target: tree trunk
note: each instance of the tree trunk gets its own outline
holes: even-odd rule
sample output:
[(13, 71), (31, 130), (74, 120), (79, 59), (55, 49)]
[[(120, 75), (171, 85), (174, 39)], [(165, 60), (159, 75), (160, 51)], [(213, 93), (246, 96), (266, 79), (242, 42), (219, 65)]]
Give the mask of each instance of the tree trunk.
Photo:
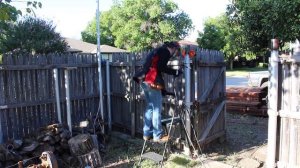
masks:
[(71, 138), (68, 142), (70, 149), (72, 155), (75, 156), (84, 155), (90, 152), (91, 152), (95, 145), (94, 144), (91, 135), (87, 134), (80, 134), (76, 136)]
[(70, 150), (73, 156), (77, 156), (76, 157), (80, 163), (79, 167), (82, 168), (88, 167), (95, 168), (101, 167), (102, 161), (101, 157), (97, 148), (97, 146), (94, 142), (92, 136), (88, 134), (80, 134), (72, 138), (68, 141), (69, 147), (70, 145)]
[(233, 60), (231, 58), (230, 63), (230, 70), (233, 70)]

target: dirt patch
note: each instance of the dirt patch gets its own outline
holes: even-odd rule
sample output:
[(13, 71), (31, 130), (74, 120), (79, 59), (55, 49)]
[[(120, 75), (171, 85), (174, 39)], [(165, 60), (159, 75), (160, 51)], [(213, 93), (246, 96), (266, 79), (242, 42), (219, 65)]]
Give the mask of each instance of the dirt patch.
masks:
[[(254, 153), (258, 150), (265, 147), (267, 142), (268, 118), (257, 117), (245, 115), (231, 114), (227, 114), (226, 124), (227, 124), (226, 138), (225, 142), (221, 144), (219, 143), (215, 143), (211, 144), (209, 149), (205, 151), (208, 158), (214, 160), (220, 161), (233, 166), (239, 167), (238, 162), (244, 158), (255, 158)], [(264, 163), (260, 161), (261, 165)]]
[[(260, 155), (264, 155), (266, 143), (267, 143), (267, 136), (268, 118), (257, 117), (253, 116), (233, 114), (227, 113), (226, 124), (227, 124), (226, 141), (222, 143), (218, 142), (211, 143), (203, 152), (200, 158), (196, 159), (192, 159), (182, 154), (174, 153), (170, 155), (164, 165), (164, 167), (201, 167), (206, 160), (211, 160), (216, 161), (235, 167), (240, 167), (239, 162), (246, 158), (250, 158), (260, 163), (258, 167), (263, 167), (264, 162), (255, 156), (255, 153), (259, 153)], [(124, 168), (133, 167), (138, 163), (141, 150), (144, 141), (140, 139), (133, 139), (129, 136), (125, 135), (118, 136), (112, 135), (110, 140), (107, 145), (106, 152), (102, 154), (103, 160), (103, 167), (109, 168), (116, 167)], [(149, 160), (143, 160), (141, 165), (144, 167), (156, 167), (155, 163)], [(163, 146), (155, 146), (155, 151), (160, 152)]]

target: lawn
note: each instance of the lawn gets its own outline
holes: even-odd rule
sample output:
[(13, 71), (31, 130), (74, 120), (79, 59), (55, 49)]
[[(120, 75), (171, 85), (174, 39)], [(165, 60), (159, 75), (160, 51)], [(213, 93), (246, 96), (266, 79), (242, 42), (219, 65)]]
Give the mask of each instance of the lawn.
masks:
[(240, 76), (247, 77), (249, 72), (261, 71), (265, 71), (269, 69), (266, 68), (257, 67), (253, 68), (238, 68), (231, 70), (226, 70), (226, 76)]

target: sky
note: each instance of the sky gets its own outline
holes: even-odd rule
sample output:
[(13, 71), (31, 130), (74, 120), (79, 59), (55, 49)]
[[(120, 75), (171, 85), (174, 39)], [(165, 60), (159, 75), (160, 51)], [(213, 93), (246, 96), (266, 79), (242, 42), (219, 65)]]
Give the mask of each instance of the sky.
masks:
[[(56, 31), (60, 33), (63, 37), (67, 37), (77, 39), (81, 39), (81, 33), (86, 27), (91, 20), (96, 16), (97, 4), (97, 0), (39, 0), (43, 5), (41, 9), (34, 9), (37, 16), (53, 22), (56, 27)], [(226, 6), (229, 2), (228, 0), (172, 0), (178, 4), (179, 8), (187, 13), (192, 20), (195, 27), (194, 31), (190, 33), (186, 40), (195, 41), (198, 35), (198, 31), (202, 31), (204, 21), (209, 17), (214, 17), (220, 14), (225, 12)], [(114, 0), (99, 0), (100, 11), (105, 11), (109, 10), (112, 5)], [(15, 6), (19, 9), (24, 10), (26, 6), (26, 1), (20, 0), (16, 0), (10, 4)]]

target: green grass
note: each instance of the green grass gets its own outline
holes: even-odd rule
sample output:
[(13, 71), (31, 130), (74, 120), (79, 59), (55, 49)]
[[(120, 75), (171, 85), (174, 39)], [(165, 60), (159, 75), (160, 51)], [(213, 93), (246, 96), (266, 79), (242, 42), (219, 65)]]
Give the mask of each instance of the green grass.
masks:
[(269, 69), (266, 68), (256, 67), (254, 68), (238, 68), (231, 70), (226, 70), (226, 76), (242, 76), (246, 77), (247, 76), (249, 72), (261, 71), (265, 71)]
[(165, 167), (168, 168), (189, 168), (194, 167), (198, 164), (199, 164), (198, 162), (189, 158), (187, 158), (187, 156), (180, 154), (172, 154), (169, 159), (166, 163)]

